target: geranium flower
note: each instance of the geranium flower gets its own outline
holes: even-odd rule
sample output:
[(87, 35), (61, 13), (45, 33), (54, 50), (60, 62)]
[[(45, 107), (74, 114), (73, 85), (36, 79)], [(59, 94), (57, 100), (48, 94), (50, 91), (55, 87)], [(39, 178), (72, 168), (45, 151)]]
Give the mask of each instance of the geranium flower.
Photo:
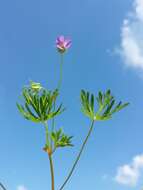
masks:
[(65, 38), (65, 37), (61, 35), (62, 36), (57, 37), (56, 42), (56, 46), (58, 50), (60, 53), (64, 53), (65, 51), (71, 47), (71, 39), (67, 38)]

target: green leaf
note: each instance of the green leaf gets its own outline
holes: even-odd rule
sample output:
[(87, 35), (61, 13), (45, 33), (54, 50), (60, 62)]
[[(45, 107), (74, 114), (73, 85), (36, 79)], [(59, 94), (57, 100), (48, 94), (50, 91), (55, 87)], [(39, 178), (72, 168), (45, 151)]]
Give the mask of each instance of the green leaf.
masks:
[(31, 81), (30, 86), (26, 86), (24, 87), (22, 92), (23, 100), (23, 106), (17, 106), (21, 114), (27, 119), (35, 122), (39, 121), (43, 122), (53, 118), (60, 114), (65, 110), (62, 106), (62, 104), (58, 105), (60, 106), (54, 106), (56, 105), (56, 101), (59, 94), (58, 90), (57, 89), (53, 91), (49, 91), (43, 88), (40, 83), (36, 83), (32, 82)]
[(85, 92), (83, 89), (81, 92), (81, 96), (82, 112), (88, 117), (92, 120), (107, 120), (111, 118), (113, 114), (121, 110), (130, 104), (128, 103), (121, 104), (123, 103), (121, 102), (120, 101), (117, 105), (115, 99), (111, 94), (111, 90), (108, 90), (104, 93), (103, 94), (100, 90), (97, 97), (96, 98), (98, 106), (98, 108), (96, 112), (94, 111), (95, 109), (95, 104), (94, 99), (95, 99), (94, 95), (89, 93), (90, 92)]
[(51, 138), (54, 143), (55, 148), (60, 148), (73, 146), (73, 144), (71, 142), (71, 138), (72, 140), (73, 136), (68, 136), (64, 134), (61, 128), (60, 129), (51, 133)]
[(94, 113), (94, 96), (95, 95), (91, 94), (91, 109)]

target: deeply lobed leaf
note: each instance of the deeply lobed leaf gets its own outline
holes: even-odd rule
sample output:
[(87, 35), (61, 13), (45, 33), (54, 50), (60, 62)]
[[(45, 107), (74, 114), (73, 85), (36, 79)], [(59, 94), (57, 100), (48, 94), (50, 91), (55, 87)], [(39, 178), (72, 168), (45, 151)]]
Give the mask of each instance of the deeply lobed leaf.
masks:
[(51, 138), (54, 143), (55, 148), (64, 147), (73, 146), (71, 142), (71, 140), (73, 137), (72, 136), (68, 136), (63, 133), (62, 129), (60, 129), (51, 133)]
[(98, 106), (96, 110), (97, 110), (95, 113), (95, 104), (94, 99), (95, 99), (94, 95), (89, 93), (90, 92), (86, 92), (83, 90), (81, 90), (81, 98), (82, 108), (82, 112), (92, 120), (107, 120), (111, 118), (113, 114), (121, 110), (127, 106), (129, 105), (129, 103), (125, 103), (119, 102), (117, 105), (115, 98), (111, 95), (111, 91), (109, 90), (108, 90), (104, 93), (103, 94), (100, 90), (97, 97), (96, 98)]
[(48, 120), (60, 114), (65, 110), (62, 105), (61, 103), (60, 106), (56, 108), (54, 106), (56, 101), (59, 94), (57, 89), (53, 91), (49, 91), (41, 87), (40, 83), (32, 83), (32, 85), (23, 88), (22, 95), (24, 101), (23, 105), (17, 104), (17, 106), (20, 112), (25, 118), (34, 122), (43, 122)]

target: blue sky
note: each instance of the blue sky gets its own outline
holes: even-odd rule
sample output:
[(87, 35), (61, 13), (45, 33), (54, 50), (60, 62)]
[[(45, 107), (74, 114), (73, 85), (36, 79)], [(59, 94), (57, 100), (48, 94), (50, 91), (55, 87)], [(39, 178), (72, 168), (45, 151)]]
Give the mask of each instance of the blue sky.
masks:
[(45, 0), (37, 1), (8, 0), (0, 2), (0, 62), (1, 66), (0, 83), (0, 116), (1, 127), (0, 138), (0, 179), (6, 186), (8, 190), (23, 190), (17, 187), (22, 185), (28, 190), (42, 190), (50, 189), (50, 182), (49, 165), (47, 155), (42, 151), (45, 141), (44, 128), (23, 119), (18, 112), (16, 106), (22, 87), (31, 80), (39, 82), (50, 89), (55, 88), (59, 77), (59, 55), (55, 49), (55, 40), (58, 35), (62, 34), (71, 37), (73, 43), (72, 47), (65, 57), (64, 70), (64, 79), (62, 85), (61, 96), (61, 100), (68, 109), (63, 115), (56, 120), (57, 126), (64, 126), (64, 131), (70, 134), (74, 135), (74, 140), (75, 147), (57, 152), (54, 157), (56, 174), (56, 187), (62, 183), (77, 153), (81, 143), (88, 130), (89, 120), (81, 113), (79, 95), (81, 89), (85, 89), (97, 94), (99, 90), (105, 90), (110, 88), (117, 99), (131, 102), (130, 107), (115, 115), (112, 120), (105, 122), (96, 122), (95, 129), (70, 183), (64, 188), (68, 190), (85, 190), (89, 189), (108, 190), (130, 190), (128, 189), (140, 190), (143, 185), (142, 180), (142, 163), (143, 145), (142, 136), (143, 130), (142, 126), (143, 120), (143, 53), (141, 49), (143, 46), (142, 40), (143, 22), (143, 0), (90, 0), (54, 1)]

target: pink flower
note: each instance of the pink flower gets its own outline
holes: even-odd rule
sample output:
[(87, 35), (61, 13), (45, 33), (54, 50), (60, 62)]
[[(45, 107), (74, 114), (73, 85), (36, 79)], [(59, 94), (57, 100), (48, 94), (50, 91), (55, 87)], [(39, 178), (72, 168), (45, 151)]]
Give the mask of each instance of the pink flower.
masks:
[(56, 42), (56, 46), (58, 50), (60, 53), (64, 53), (65, 51), (71, 47), (71, 40), (69, 38), (65, 38), (65, 37), (61, 35), (62, 36), (57, 37)]

